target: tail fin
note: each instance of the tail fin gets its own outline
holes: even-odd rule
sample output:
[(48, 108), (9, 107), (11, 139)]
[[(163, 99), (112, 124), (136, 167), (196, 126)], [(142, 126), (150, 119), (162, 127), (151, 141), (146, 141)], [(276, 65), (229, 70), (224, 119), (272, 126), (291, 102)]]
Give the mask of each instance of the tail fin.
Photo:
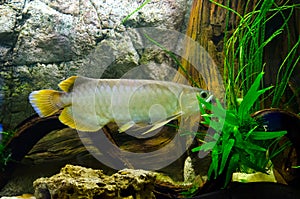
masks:
[(36, 91), (32, 92), (29, 96), (29, 100), (31, 104), (34, 109), (38, 114), (41, 117), (45, 117), (50, 116), (54, 114), (59, 111), (63, 107), (60, 102), (60, 98), (61, 92), (52, 90), (39, 90), (41, 91)]

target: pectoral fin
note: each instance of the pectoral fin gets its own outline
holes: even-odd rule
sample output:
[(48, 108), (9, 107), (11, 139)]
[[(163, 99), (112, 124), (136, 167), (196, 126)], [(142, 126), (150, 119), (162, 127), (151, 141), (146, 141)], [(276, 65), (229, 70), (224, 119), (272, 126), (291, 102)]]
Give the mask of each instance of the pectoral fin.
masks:
[(160, 128), (165, 125), (171, 121), (179, 118), (182, 114), (182, 112), (180, 112), (178, 113), (173, 116), (172, 116), (166, 120), (162, 121), (159, 121), (153, 124), (153, 128), (152, 126), (150, 129), (143, 133), (141, 134), (143, 135), (147, 134), (159, 128)]
[(135, 122), (133, 121), (131, 121), (123, 125), (119, 128), (119, 133), (122, 133), (126, 131), (135, 125)]

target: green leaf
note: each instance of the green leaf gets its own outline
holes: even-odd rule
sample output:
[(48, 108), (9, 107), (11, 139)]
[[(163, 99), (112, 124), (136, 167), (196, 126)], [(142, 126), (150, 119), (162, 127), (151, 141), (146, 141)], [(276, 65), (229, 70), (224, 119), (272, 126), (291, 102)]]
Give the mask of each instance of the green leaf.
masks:
[(300, 166), (292, 166), (291, 168), (297, 169), (300, 168)]
[(217, 132), (221, 132), (224, 126), (221, 124), (223, 123), (215, 119), (212, 119), (210, 122), (209, 126), (211, 126), (209, 127), (213, 129)]
[(200, 146), (196, 147), (192, 149), (192, 152), (196, 152), (201, 150), (205, 151), (212, 150), (215, 145), (216, 145), (216, 141), (212, 142), (209, 142), (205, 143)]
[(263, 151), (264, 152), (268, 150), (258, 145), (251, 143), (253, 142), (243, 141), (239, 141), (241, 142), (236, 142), (236, 147), (237, 147), (241, 149), (246, 149), (259, 151)]
[(267, 173), (266, 171), (265, 164), (263, 168), (258, 166), (258, 164), (256, 163), (251, 162), (250, 160), (243, 156), (240, 157), (241, 163), (241, 164), (247, 166), (247, 167), (259, 172), (266, 173)]
[(219, 134), (221, 133), (215, 133), (213, 136), (214, 139), (218, 141), (219, 140), (221, 135)]
[(201, 123), (208, 125), (210, 124), (211, 116), (211, 114), (207, 114), (202, 106), (202, 104), (205, 105), (203, 104), (204, 102), (207, 106), (206, 105), (206, 109), (208, 105), (209, 106), (212, 106), (204, 100), (198, 95), (197, 94), (197, 98), (199, 103), (200, 113), (202, 117), (205, 120), (202, 122)]
[(261, 90), (258, 90), (261, 81), (263, 76), (264, 72), (261, 72), (254, 81), (244, 98), (239, 107), (238, 112), (238, 116), (242, 119), (248, 116), (249, 118), (249, 112), (252, 107), (257, 99), (259, 98), (259, 96), (266, 92), (268, 90), (272, 88), (272, 86), (266, 88)]
[(223, 145), (222, 152), (222, 158), (220, 167), (219, 172), (219, 176), (222, 173), (227, 161), (232, 149), (234, 145), (235, 141), (234, 139), (229, 139), (228, 142), (227, 142)]
[(124, 24), (130, 17), (141, 9), (152, 0), (146, 0), (146, 1), (141, 4), (141, 5), (128, 15), (122, 20), (122, 24)]
[(258, 126), (253, 127), (250, 131), (249, 131), (245, 137), (245, 140), (249, 139), (248, 138), (254, 131)]
[(218, 172), (218, 167), (219, 155), (218, 146), (217, 147), (216, 145), (212, 151), (212, 160), (208, 173), (208, 179), (211, 179), (213, 172), (214, 174), (214, 179), (216, 179), (218, 173), (217, 170)]
[(232, 175), (238, 168), (238, 164), (240, 159), (240, 155), (238, 153), (234, 153), (236, 154), (233, 154), (230, 160), (226, 174), (226, 177), (224, 187), (226, 187), (231, 180), (232, 176)]
[(199, 102), (200, 110), (204, 110), (202, 106), (203, 104), (207, 110), (211, 110), (212, 108), (212, 104), (206, 101), (199, 95), (196, 96)]
[[(271, 151), (269, 157), (269, 159), (271, 159), (275, 157), (284, 150), (285, 150), (287, 146), (288, 147), (292, 146), (292, 142), (290, 141), (285, 142), (282, 146), (281, 146), (278, 148), (274, 147), (277, 149)], [(278, 144), (278, 141), (277, 142)]]
[(226, 117), (225, 122), (231, 125), (233, 125), (238, 126), (240, 121), (239, 120), (239, 119), (235, 111), (229, 110), (227, 110), (226, 113)]
[(271, 132), (259, 131), (255, 131), (250, 134), (250, 138), (251, 138), (255, 140), (265, 140), (274, 139), (282, 136), (286, 134), (288, 132), (286, 131), (281, 131)]
[(199, 102), (201, 103), (199, 103), (200, 107), (200, 111), (202, 108), (203, 110), (202, 105), (204, 105), (206, 109), (214, 113), (212, 115), (215, 117), (221, 118), (225, 118), (226, 112), (226, 111), (222, 106), (218, 99), (216, 99), (217, 103), (217, 106), (213, 106), (211, 103), (207, 102), (202, 98), (199, 96), (197, 96)]

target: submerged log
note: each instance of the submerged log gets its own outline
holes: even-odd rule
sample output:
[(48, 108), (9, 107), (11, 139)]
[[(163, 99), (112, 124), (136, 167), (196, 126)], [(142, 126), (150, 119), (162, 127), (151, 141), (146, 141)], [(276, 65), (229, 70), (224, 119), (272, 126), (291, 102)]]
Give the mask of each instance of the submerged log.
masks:
[(57, 119), (57, 115), (52, 116), (47, 118), (40, 118), (36, 114), (21, 123), (15, 128), (17, 129), (14, 135), (8, 142), (5, 148), (10, 154), (10, 159), (13, 160), (8, 163), (4, 169), (4, 172), (0, 172), (0, 188), (2, 188), (10, 177), (16, 165), (15, 163), (21, 161), (24, 157), (38, 141), (53, 130), (62, 128), (66, 127)]
[[(169, 162), (169, 164), (158, 170), (168, 176), (170, 176), (171, 182), (159, 181), (155, 184), (156, 194), (161, 195), (169, 194), (179, 196), (182, 190), (186, 190), (191, 186), (188, 184), (181, 185), (175, 181), (183, 181), (183, 174), (184, 160), (188, 154), (176, 154), (180, 147), (186, 151), (186, 145), (185, 141), (189, 136), (178, 136), (177, 141), (172, 141), (176, 135), (174, 127), (168, 126), (161, 129), (159, 133), (145, 138), (137, 138), (131, 135), (124, 133), (121, 134), (117, 132), (117, 126), (114, 124), (110, 124), (102, 129), (102, 133), (88, 133), (78, 132), (60, 123), (57, 115), (46, 118), (41, 118), (34, 116), (20, 124), (15, 135), (8, 143), (6, 147), (11, 151), (12, 160), (0, 175), (1, 185), (0, 194), (7, 195), (14, 195), (22, 193), (22, 189), (29, 193), (33, 191), (30, 187), (35, 179), (39, 177), (48, 177), (58, 172), (60, 168), (66, 164), (74, 164), (96, 169), (103, 169), (108, 175), (116, 172), (115, 167), (129, 168), (136, 169), (136, 163), (129, 159), (120, 152), (120, 149), (139, 155), (144, 154), (145, 159), (134, 159), (141, 162), (137, 166), (147, 168), (147, 164), (151, 164), (159, 166), (163, 162)], [(102, 134), (102, 138), (106, 137), (107, 140), (112, 143), (114, 147), (103, 149), (102, 143), (98, 138), (99, 134)], [(101, 160), (109, 161), (113, 166), (105, 165)], [(17, 192), (13, 192), (12, 187), (18, 187)], [(157, 159), (153, 162), (149, 162), (148, 158)], [(82, 140), (89, 138), (89, 143), (85, 140), (83, 145)], [(161, 149), (160, 153), (150, 153)]]

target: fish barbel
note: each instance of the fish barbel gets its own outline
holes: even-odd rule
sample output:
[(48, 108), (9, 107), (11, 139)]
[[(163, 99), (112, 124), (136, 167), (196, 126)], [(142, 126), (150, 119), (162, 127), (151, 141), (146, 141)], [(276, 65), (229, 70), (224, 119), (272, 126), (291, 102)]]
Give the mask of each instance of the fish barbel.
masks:
[(176, 119), (182, 115), (195, 113), (200, 110), (197, 95), (209, 101), (212, 96), (208, 91), (186, 85), (166, 81), (146, 80), (122, 79), (94, 79), (77, 76), (72, 76), (58, 84), (62, 91), (46, 90), (33, 91), (29, 96), (29, 100), (35, 111), (42, 117), (46, 117), (54, 114), (62, 109), (59, 119), (62, 123), (70, 127), (81, 131), (90, 132), (95, 132), (110, 122), (115, 122), (122, 125), (118, 131), (123, 132), (137, 124), (151, 124), (154, 126), (148, 132), (152, 131), (164, 125), (170, 121)]

